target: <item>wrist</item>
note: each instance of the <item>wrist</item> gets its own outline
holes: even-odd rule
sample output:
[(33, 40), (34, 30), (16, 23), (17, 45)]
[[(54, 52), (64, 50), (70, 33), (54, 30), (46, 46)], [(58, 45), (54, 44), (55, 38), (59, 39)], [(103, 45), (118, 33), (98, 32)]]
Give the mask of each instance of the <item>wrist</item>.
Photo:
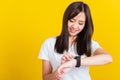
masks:
[(74, 67), (75, 67), (77, 63), (77, 60), (75, 59), (70, 60), (72, 61), (73, 68)]
[(74, 67), (80, 67), (81, 63), (81, 56), (75, 56), (74, 59), (76, 59), (76, 66)]

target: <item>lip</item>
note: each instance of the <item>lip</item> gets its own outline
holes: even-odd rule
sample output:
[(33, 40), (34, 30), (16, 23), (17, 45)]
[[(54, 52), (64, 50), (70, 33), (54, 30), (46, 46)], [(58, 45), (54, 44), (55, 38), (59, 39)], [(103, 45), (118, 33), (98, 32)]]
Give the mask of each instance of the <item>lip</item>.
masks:
[(70, 29), (71, 34), (72, 33), (75, 33), (79, 30), (76, 30)]

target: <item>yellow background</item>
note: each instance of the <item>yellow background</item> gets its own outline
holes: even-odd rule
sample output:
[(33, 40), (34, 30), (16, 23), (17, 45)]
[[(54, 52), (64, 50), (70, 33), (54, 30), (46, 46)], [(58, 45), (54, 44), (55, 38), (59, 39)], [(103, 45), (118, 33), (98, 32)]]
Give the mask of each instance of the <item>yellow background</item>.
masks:
[[(38, 55), (41, 45), (45, 39), (49, 37), (53, 37), (59, 35), (61, 31), (61, 26), (62, 18), (64, 11), (68, 5), (72, 2), (77, 0), (0, 0), (0, 80), (42, 80), (42, 76), (41, 71), (42, 70), (41, 65), (41, 60), (38, 60)], [(90, 72), (91, 76), (93, 80), (119, 80), (120, 78), (119, 73), (120, 75), (120, 51), (119, 47), (120, 43), (120, 21), (120, 0), (82, 0), (90, 6), (91, 11), (95, 29), (93, 37), (93, 39), (99, 42), (103, 48), (109, 52), (112, 55), (113, 59), (113, 63), (105, 66), (93, 67), (91, 67)]]

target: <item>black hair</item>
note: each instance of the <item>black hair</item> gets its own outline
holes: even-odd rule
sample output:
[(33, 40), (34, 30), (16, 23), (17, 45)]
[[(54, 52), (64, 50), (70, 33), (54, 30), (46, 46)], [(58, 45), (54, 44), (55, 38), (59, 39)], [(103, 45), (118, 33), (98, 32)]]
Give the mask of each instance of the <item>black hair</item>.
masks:
[(60, 35), (58, 37), (57, 35), (55, 46), (55, 51), (60, 54), (63, 54), (64, 51), (68, 51), (69, 47), (69, 39), (68, 24), (68, 20), (69, 20), (76, 16), (81, 12), (83, 11), (85, 13), (86, 19), (85, 24), (83, 29), (80, 33), (79, 32), (75, 41), (76, 51), (78, 55), (82, 55), (85, 54), (86, 56), (90, 56), (91, 54), (91, 40), (94, 28), (93, 30), (93, 24), (91, 15), (90, 10), (88, 5), (82, 2), (74, 2), (70, 4), (67, 8), (64, 13), (62, 25), (62, 31)]

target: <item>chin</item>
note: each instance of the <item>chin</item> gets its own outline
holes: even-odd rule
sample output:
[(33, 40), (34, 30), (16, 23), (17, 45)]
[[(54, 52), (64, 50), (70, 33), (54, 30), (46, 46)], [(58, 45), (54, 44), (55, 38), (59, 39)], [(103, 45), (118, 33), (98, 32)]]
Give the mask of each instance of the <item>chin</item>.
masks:
[(70, 34), (70, 36), (77, 36), (77, 34)]
[(76, 33), (69, 32), (70, 36), (76, 36), (80, 33), (78, 32), (74, 32)]

